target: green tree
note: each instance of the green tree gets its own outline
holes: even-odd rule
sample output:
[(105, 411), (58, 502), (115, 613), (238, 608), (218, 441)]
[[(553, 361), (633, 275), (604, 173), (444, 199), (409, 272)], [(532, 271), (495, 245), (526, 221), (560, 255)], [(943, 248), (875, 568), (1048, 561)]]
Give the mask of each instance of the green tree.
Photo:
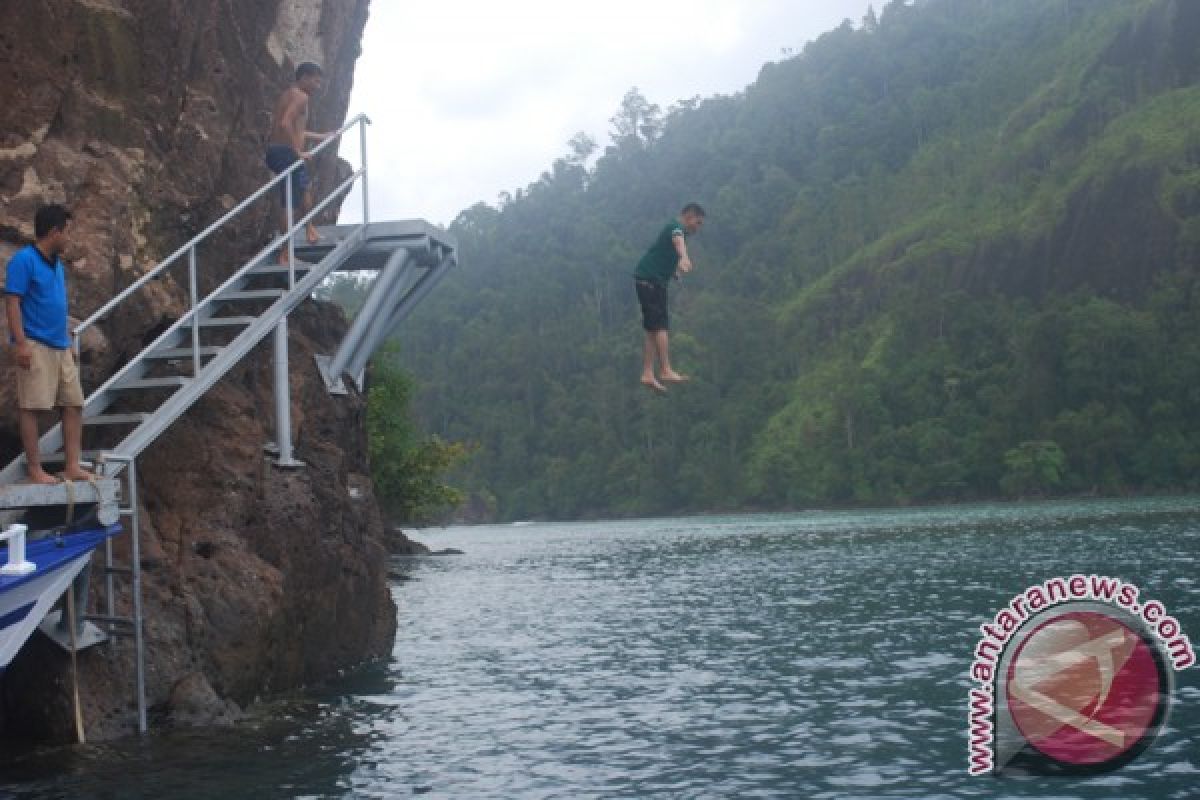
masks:
[(464, 497), (461, 491), (446, 484), (443, 476), (468, 456), (469, 448), (461, 443), (447, 442), (436, 436), (421, 437), (411, 419), (409, 405), (412, 389), (411, 380), (392, 363), (390, 352), (386, 349), (376, 356), (371, 368), (368, 396), (368, 427), (371, 470), (376, 495), (385, 513), (398, 523), (422, 523), (437, 519), (460, 504)]
[(650, 103), (637, 88), (633, 87), (624, 96), (617, 112), (611, 119), (613, 140), (619, 145), (629, 143), (636, 145), (645, 145), (657, 138), (662, 128), (661, 108), (656, 104)]
[(1056, 442), (1043, 440), (1023, 442), (1005, 453), (1004, 458), (1006, 472), (1001, 481), (1001, 486), (1007, 493), (1017, 496), (1051, 493), (1059, 487), (1066, 464), (1066, 456)]

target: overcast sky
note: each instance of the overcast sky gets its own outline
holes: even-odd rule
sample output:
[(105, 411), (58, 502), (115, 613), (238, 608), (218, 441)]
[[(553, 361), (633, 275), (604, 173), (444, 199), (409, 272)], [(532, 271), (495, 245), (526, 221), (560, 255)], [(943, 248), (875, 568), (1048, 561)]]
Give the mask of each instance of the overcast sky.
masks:
[[(738, 92), (755, 79), (763, 63), (776, 60), (848, 18), (858, 25), (870, 0), (608, 0), (586, 4), (549, 0), (373, 0), (355, 76), (350, 113), (366, 112), (373, 120), (368, 140), (372, 218), (379, 219), (421, 218), (446, 225), (462, 210), (480, 201), (495, 204), (499, 193), (528, 185), (568, 150), (567, 142), (577, 131), (586, 131), (603, 147), (609, 142), (609, 122), (626, 91), (634, 86), (665, 110), (682, 98)], [(356, 136), (343, 147), (344, 155), (356, 161)], [(356, 216), (357, 203), (350, 202), (347, 210)]]

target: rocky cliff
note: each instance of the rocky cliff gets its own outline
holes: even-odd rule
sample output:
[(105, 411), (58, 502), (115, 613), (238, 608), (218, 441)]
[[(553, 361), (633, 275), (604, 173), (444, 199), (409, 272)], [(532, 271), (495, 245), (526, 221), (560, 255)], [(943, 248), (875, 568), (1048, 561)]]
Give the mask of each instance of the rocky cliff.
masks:
[[(326, 89), (315, 101), (310, 128), (335, 128), (344, 117), (369, 0), (2, 0), (0, 38), (0, 260), (32, 235), (32, 211), (43, 202), (64, 202), (75, 214), (68, 257), (72, 315), (88, 314), (269, 178), (261, 156), (272, 103), (299, 61), (316, 60), (326, 68)], [(292, 409), (297, 452), (308, 468), (281, 472), (264, 460), (263, 445), (271, 439), (271, 352), (267, 341), (141, 457), (147, 695), (154, 721), (181, 724), (229, 717), (258, 697), (318, 680), (390, 649), (396, 618), (387, 588), (383, 529), (368, 475), (362, 399), (328, 397), (313, 365), (313, 352), (330, 352), (346, 322), (334, 308), (308, 304), (291, 318)], [(25, 739), (67, 740), (73, 735), (65, 655), (36, 635), (3, 677), (3, 733)], [(129, 354), (187, 307), (180, 280), (159, 281), (85, 339), (83, 358), (85, 389), (96, 386)], [(87, 734), (94, 738), (127, 733), (134, 719), (131, 647), (86, 650), (79, 659)], [(212, 286), (269, 238), (272, 222), (265, 202), (199, 255), (203, 282)], [(0, 456), (6, 460), (18, 452), (10, 379), (0, 389), (7, 413), (0, 429)], [(329, 186), (337, 164), (319, 165), (320, 183)]]

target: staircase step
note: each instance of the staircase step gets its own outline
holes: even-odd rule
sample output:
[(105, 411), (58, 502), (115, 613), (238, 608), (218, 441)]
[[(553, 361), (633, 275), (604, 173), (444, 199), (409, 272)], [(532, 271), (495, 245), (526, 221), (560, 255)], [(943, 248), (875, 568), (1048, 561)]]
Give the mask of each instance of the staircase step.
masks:
[[(251, 269), (247, 271), (246, 275), (286, 275), (289, 271), (289, 267), (276, 264), (265, 264)], [(316, 266), (310, 263), (297, 260), (295, 267), (296, 274), (309, 272)]]
[(213, 317), (201, 320), (199, 324), (201, 328), (226, 327), (244, 327), (250, 325), (259, 318), (255, 316), (235, 316), (231, 317)]
[[(150, 351), (141, 357), (148, 360), (174, 360), (191, 358), (192, 350), (189, 346), (188, 348), (167, 348)], [(223, 348), (216, 346), (203, 346), (199, 348), (199, 354), (201, 357), (214, 356), (220, 353)]]
[[(80, 465), (85, 468), (91, 468), (106, 451), (96, 450), (85, 450), (81, 452)], [(65, 454), (62, 450), (52, 453), (39, 453), (39, 459), (43, 466), (50, 464), (61, 463), (65, 462)]]
[(214, 302), (220, 302), (246, 300), (273, 300), (283, 296), (287, 290), (275, 288), (277, 289), (262, 289), (244, 290), (225, 293), (215, 298)]
[(152, 378), (143, 378), (122, 382), (111, 387), (114, 390), (119, 391), (133, 389), (153, 389), (176, 388), (186, 385), (192, 378), (182, 376), (167, 376)]
[(86, 418), (82, 421), (85, 426), (105, 426), (136, 425), (140, 424), (150, 416), (148, 413), (129, 413), (125, 414), (103, 414)]
[[(81, 503), (92, 503), (107, 496), (114, 498), (119, 494), (119, 485), (112, 478), (98, 477), (95, 487), (75, 480), (70, 488), (61, 483), (51, 484), (39, 484), (19, 483), (0, 487), (0, 509), (14, 509), (66, 505), (74, 500)], [(62, 460), (60, 453), (58, 461)]]

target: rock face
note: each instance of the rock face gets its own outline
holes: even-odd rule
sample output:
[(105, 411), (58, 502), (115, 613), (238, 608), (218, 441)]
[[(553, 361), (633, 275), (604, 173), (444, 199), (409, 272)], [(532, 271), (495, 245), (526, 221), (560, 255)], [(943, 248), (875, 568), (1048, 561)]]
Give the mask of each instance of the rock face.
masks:
[[(64, 202), (75, 214), (68, 253), (71, 313), (84, 317), (270, 178), (261, 158), (272, 103), (300, 60), (318, 61), (326, 69), (326, 89), (314, 102), (309, 129), (337, 128), (346, 110), (368, 0), (42, 0), (32, 3), (4, 0), (0, 41), (0, 262), (32, 235), (32, 212), (42, 202)], [(257, 697), (328, 677), (357, 662), (389, 653), (396, 616), (387, 588), (383, 526), (368, 476), (363, 398), (327, 396), (313, 363), (314, 352), (331, 352), (346, 324), (339, 310), (310, 302), (291, 316), (291, 395), (296, 454), (308, 467), (286, 472), (268, 465), (262, 447), (273, 437), (270, 339), (140, 457), (147, 694), (154, 717), (179, 725), (226, 720)], [(66, 656), (36, 635), (4, 675), (1, 725), (6, 736), (63, 741), (74, 735)], [(84, 389), (94, 388), (130, 354), (187, 308), (184, 271), (152, 284), (84, 339)], [(130, 645), (81, 652), (79, 664), (85, 723), (90, 739), (132, 731), (133, 675)], [(200, 253), (201, 288), (212, 287), (267, 241), (273, 226), (271, 204), (262, 201)], [(0, 399), (9, 410), (0, 425), (0, 456), (6, 461), (18, 452), (11, 378), (0, 383)], [(338, 167), (332, 158), (318, 167), (319, 185), (329, 186)]]
[(387, 548), (391, 554), (404, 556), (427, 555), (431, 553), (431, 549), (419, 541), (409, 538), (405, 532), (399, 527), (392, 527), (387, 536)]

